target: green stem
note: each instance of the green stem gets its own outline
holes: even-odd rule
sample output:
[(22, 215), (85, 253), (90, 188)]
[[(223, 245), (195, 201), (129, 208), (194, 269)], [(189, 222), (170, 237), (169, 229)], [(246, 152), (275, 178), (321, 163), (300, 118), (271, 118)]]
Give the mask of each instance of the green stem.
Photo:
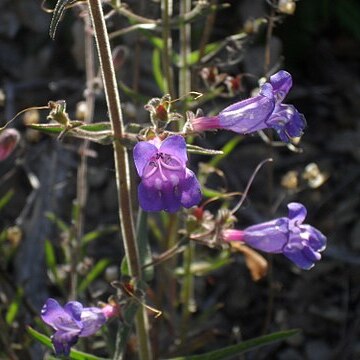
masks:
[(193, 291), (194, 290), (193, 285), (193, 275), (191, 272), (191, 265), (194, 257), (195, 247), (195, 242), (190, 241), (188, 246), (184, 253), (184, 275), (181, 293), (182, 310), (181, 327), (181, 331), (180, 335), (181, 343), (185, 342), (189, 326), (189, 320), (190, 316), (193, 311), (194, 300)]
[(163, 25), (162, 32), (162, 37), (164, 46), (163, 55), (163, 69), (165, 77), (165, 88), (167, 93), (169, 93), (172, 99), (175, 97), (174, 83), (174, 79), (173, 74), (171, 63), (172, 51), (172, 44), (170, 24), (170, 20), (172, 13), (172, 0), (162, 0), (161, 6), (162, 12), (162, 21)]
[[(134, 218), (132, 208), (130, 182), (130, 172), (127, 152), (120, 142), (124, 132), (122, 115), (114, 68), (113, 65), (109, 40), (102, 8), (101, 4), (101, 0), (88, 0), (89, 8), (93, 26), (102, 74), (106, 99), (108, 107), (109, 116), (115, 140), (113, 141), (115, 162), (116, 179), (119, 207), (119, 217), (126, 256), (129, 268), (130, 274), (140, 280), (142, 275), (138, 248), (135, 236)], [(140, 307), (136, 317), (136, 327), (139, 344), (140, 359), (152, 359), (151, 353), (146, 312), (144, 307)]]
[[(188, 94), (191, 89), (191, 73), (187, 63), (188, 55), (191, 51), (191, 25), (184, 22), (180, 23), (180, 55), (181, 61), (179, 79), (179, 96), (183, 96)], [(191, 0), (182, 0), (180, 3), (180, 16), (182, 16), (191, 10)], [(186, 101), (184, 101), (185, 107), (186, 105)]]

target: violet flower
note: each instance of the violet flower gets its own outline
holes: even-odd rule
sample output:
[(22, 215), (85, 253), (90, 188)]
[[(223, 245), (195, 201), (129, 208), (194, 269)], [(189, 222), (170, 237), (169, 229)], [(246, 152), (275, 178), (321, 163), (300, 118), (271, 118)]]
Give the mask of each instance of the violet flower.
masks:
[(307, 224), (303, 224), (307, 213), (306, 209), (301, 203), (288, 203), (289, 214), (288, 217), (283, 217), (248, 227), (243, 230), (239, 230), (231, 229), (223, 230), (222, 235), (223, 240), (227, 242), (236, 241), (241, 241), (255, 249), (270, 253), (281, 253), (302, 269), (309, 269), (313, 267), (316, 261), (321, 259), (321, 252), (326, 248), (326, 237), (318, 230), (312, 226)]
[(140, 206), (146, 211), (157, 211), (164, 210), (172, 213), (178, 211), (181, 206), (189, 208), (199, 203), (201, 199), (201, 194), (200, 185), (193, 172), (186, 167), (187, 158), (186, 145), (184, 137), (177, 135), (167, 137), (163, 142), (158, 138), (148, 141), (144, 141), (137, 144), (134, 149), (134, 160), (137, 171), (141, 178), (141, 182), (138, 188), (138, 195)]
[(85, 337), (90, 336), (97, 332), (105, 323), (108, 317), (106, 310), (104, 313), (101, 308), (93, 307), (85, 307), (80, 303), (76, 301), (70, 301), (62, 308), (55, 299), (49, 298), (44, 305), (41, 311), (41, 317), (44, 322), (52, 327), (55, 331), (52, 340), (55, 350), (56, 355), (69, 355), (71, 346), (75, 345), (79, 337)]
[(231, 105), (224, 109), (217, 116), (195, 118), (190, 120), (191, 124), (193, 130), (198, 132), (217, 129), (224, 129), (233, 131), (242, 134), (247, 134), (269, 128), (275, 129), (281, 140), (285, 142), (289, 142), (291, 138), (301, 136), (306, 124), (304, 116), (297, 111), (293, 105), (281, 104), (292, 86), (292, 76), (287, 72), (282, 70), (271, 76), (269, 81), (262, 85), (258, 95)]

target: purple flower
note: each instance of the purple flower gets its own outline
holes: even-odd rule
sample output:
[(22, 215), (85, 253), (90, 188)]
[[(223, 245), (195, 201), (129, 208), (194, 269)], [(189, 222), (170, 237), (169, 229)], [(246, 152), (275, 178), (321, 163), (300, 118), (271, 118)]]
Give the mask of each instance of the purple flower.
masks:
[(10, 155), (13, 151), (18, 143), (20, 139), (20, 135), (18, 131), (15, 129), (11, 128), (9, 129), (5, 129), (2, 131), (0, 131), (0, 161), (2, 161), (9, 157)]
[(309, 269), (313, 267), (316, 261), (320, 261), (321, 257), (320, 252), (324, 250), (326, 246), (326, 237), (318, 230), (310, 225), (303, 224), (307, 213), (306, 209), (301, 203), (288, 203), (289, 214), (288, 217), (284, 217), (273, 220), (248, 227), (243, 230), (236, 230), (230, 229), (222, 231), (222, 237), (224, 241), (241, 241), (254, 248), (269, 253), (281, 253), (302, 269)]
[(246, 134), (269, 128), (275, 129), (282, 141), (287, 142), (293, 137), (297, 137), (301, 135), (306, 125), (305, 117), (297, 111), (293, 105), (282, 104), (282, 102), (292, 86), (292, 76), (287, 72), (282, 70), (270, 77), (270, 81), (261, 86), (260, 91), (258, 95), (231, 105), (221, 111), (218, 115), (211, 117), (203, 117), (191, 119), (191, 124), (194, 131), (202, 131), (216, 129), (224, 129), (233, 131), (242, 134)]
[(107, 318), (101, 308), (91, 307), (84, 308), (82, 304), (76, 301), (70, 301), (62, 308), (55, 299), (49, 298), (44, 305), (41, 311), (41, 317), (44, 322), (52, 327), (56, 331), (52, 337), (52, 341), (57, 355), (62, 355), (67, 356), (70, 352), (70, 348), (77, 342), (79, 337), (86, 337), (94, 334), (103, 326)]
[(200, 185), (193, 172), (186, 167), (187, 158), (186, 145), (184, 138), (177, 135), (167, 137), (162, 143), (159, 138), (149, 141), (139, 142), (134, 149), (134, 159), (136, 168), (138, 173), (141, 178), (141, 182), (138, 188), (138, 195), (140, 206), (146, 211), (157, 211), (164, 210), (172, 213), (178, 211), (181, 206), (189, 208), (199, 203), (201, 199), (201, 194)]

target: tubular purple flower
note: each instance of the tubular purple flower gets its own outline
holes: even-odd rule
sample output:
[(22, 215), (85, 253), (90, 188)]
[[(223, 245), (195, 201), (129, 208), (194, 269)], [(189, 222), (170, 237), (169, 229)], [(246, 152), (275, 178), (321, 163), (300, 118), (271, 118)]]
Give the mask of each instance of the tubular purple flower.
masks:
[(82, 304), (76, 301), (70, 301), (62, 308), (55, 299), (49, 298), (44, 305), (41, 311), (41, 317), (44, 322), (52, 327), (55, 331), (52, 340), (55, 350), (56, 355), (62, 355), (67, 356), (70, 352), (71, 346), (75, 345), (79, 337), (85, 337), (95, 334), (105, 323), (107, 318), (102, 309), (95, 307), (89, 307), (85, 308)]
[(146, 211), (159, 211), (164, 210), (172, 213), (178, 211), (182, 207), (189, 208), (199, 203), (201, 199), (201, 194), (200, 185), (193, 172), (186, 167), (187, 158), (185, 138), (177, 135), (167, 137), (163, 142), (158, 138), (148, 141), (140, 142), (135, 146), (133, 155), (136, 168), (138, 173), (141, 178), (141, 182), (138, 188), (138, 195), (140, 206)]
[(289, 214), (288, 217), (283, 217), (248, 227), (243, 230), (235, 230), (231, 229), (223, 230), (222, 235), (223, 240), (227, 242), (232, 241), (241, 241), (255, 249), (270, 253), (281, 253), (302, 269), (311, 269), (315, 264), (315, 262), (321, 260), (321, 252), (326, 248), (326, 237), (318, 230), (311, 225), (303, 224), (307, 213), (306, 209), (301, 203), (288, 203)]
[(282, 141), (287, 142), (293, 137), (297, 137), (301, 135), (306, 125), (305, 117), (297, 111), (293, 105), (281, 104), (292, 86), (292, 76), (287, 72), (282, 70), (271, 76), (269, 81), (260, 87), (260, 91), (258, 95), (231, 105), (221, 111), (218, 115), (211, 117), (203, 117), (191, 119), (191, 125), (193, 130), (198, 132), (217, 129), (224, 129), (233, 131), (242, 134), (246, 134), (269, 128), (274, 128)]

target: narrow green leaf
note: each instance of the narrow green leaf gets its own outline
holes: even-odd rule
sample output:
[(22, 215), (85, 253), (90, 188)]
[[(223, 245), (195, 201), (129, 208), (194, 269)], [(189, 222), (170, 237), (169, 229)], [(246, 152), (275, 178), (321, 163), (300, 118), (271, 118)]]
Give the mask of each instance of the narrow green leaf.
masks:
[(112, 143), (113, 139), (113, 134), (112, 130), (92, 131), (87, 131), (83, 129), (83, 125), (70, 130), (67, 133), (68, 136), (72, 136), (77, 138), (86, 139), (103, 145), (107, 145)]
[(95, 123), (87, 124), (79, 126), (79, 130), (80, 129), (91, 132), (96, 132), (110, 130), (112, 129), (111, 126), (110, 122), (97, 122), (99, 123)]
[(143, 31), (142, 33), (146, 35), (151, 44), (156, 48), (160, 50), (163, 50), (164, 48), (164, 43), (162, 38), (161, 37), (157, 37), (151, 34), (151, 32), (147, 31)]
[(31, 124), (27, 126), (30, 128), (39, 131), (49, 134), (60, 134), (64, 129), (63, 127), (57, 124)]
[(208, 188), (204, 186), (203, 185), (202, 190), (203, 196), (207, 198), (220, 197), (220, 199), (225, 194), (221, 192), (213, 189)]
[(106, 235), (119, 231), (119, 227), (115, 225), (111, 226), (109, 226), (101, 229), (97, 229), (97, 230), (86, 233), (81, 239), (81, 244), (86, 246), (87, 245), (91, 242)]
[(120, 269), (122, 277), (123, 276), (130, 276), (130, 272), (126, 256), (124, 256), (121, 262)]
[(16, 295), (14, 299), (7, 310), (5, 318), (7, 324), (10, 325), (12, 324), (15, 319), (17, 315), (22, 301), (23, 295), (24, 293), (22, 288), (18, 288)]
[[(205, 46), (204, 56), (209, 54), (209, 53), (217, 51), (221, 46), (221, 42), (212, 42), (214, 43), (210, 43)], [(199, 54), (200, 54), (199, 50), (197, 50), (192, 52), (188, 55), (187, 62), (189, 65), (193, 65), (199, 61)]]
[(271, 344), (275, 342), (283, 340), (294, 335), (299, 332), (298, 328), (286, 331), (282, 331), (259, 337), (244, 341), (242, 343), (230, 346), (217, 350), (209, 352), (204, 354), (191, 356), (186, 356), (168, 359), (169, 360), (225, 360), (237, 355), (239, 355), (265, 345)]
[[(228, 258), (223, 258), (213, 259), (206, 261), (194, 261), (191, 265), (190, 269), (190, 273), (196, 276), (204, 276), (220, 268), (229, 264), (233, 261), (231, 258), (227, 257)], [(184, 269), (183, 267), (179, 267), (175, 269), (175, 274), (178, 276), (182, 276), (185, 274)]]
[(161, 64), (161, 53), (159, 49), (155, 48), (153, 51), (152, 62), (153, 74), (156, 82), (161, 92), (163, 93), (165, 92), (164, 81), (164, 77), (162, 73)]
[[(207, 55), (212, 52), (216, 52), (222, 46), (222, 42), (212, 42), (214, 43), (207, 44), (203, 55)], [(196, 50), (187, 55), (187, 63), (188, 65), (192, 65), (196, 64), (199, 60), (199, 54), (200, 54), (199, 50)], [(173, 59), (174, 63), (178, 66), (180, 65), (180, 55), (175, 53), (174, 52)]]
[(110, 261), (109, 259), (100, 259), (95, 265), (92, 269), (86, 276), (79, 286), (78, 291), (81, 292), (85, 291), (90, 284), (97, 278), (101, 275), (101, 274), (106, 268), (109, 265)]
[[(69, 357), (70, 360), (107, 360), (109, 359), (102, 358), (89, 354), (77, 350), (71, 349)], [(46, 336), (35, 330), (29, 326), (27, 326), (27, 331), (33, 338), (41, 343), (51, 349), (53, 349), (53, 346), (50, 338)]]
[(69, 231), (69, 226), (54, 214), (55, 213), (50, 212), (46, 212), (45, 214), (46, 218), (50, 220), (52, 222), (57, 226), (59, 230), (66, 232)]
[(0, 202), (0, 210), (6, 206), (9, 202), (13, 196), (14, 195), (14, 191), (15, 190), (11, 189), (10, 190), (6, 192), (4, 196), (1, 197)]
[(222, 154), (220, 155), (218, 155), (212, 159), (209, 163), (210, 166), (216, 167), (220, 162), (222, 160), (227, 156), (234, 150), (238, 143), (240, 143), (243, 139), (243, 137), (239, 136), (235, 136), (223, 146), (222, 150), (221, 148)]
[(186, 144), (187, 150), (190, 153), (205, 155), (223, 155), (223, 151), (203, 148), (199, 146), (190, 144)]
[[(111, 129), (104, 123), (99, 123), (102, 124), (97, 126), (85, 125), (76, 125), (76, 122), (71, 122), (74, 126), (66, 131), (66, 136), (72, 136), (78, 138), (85, 139), (102, 144), (110, 144), (113, 139), (113, 133)], [(32, 124), (28, 126), (32, 129), (51, 135), (59, 135), (64, 131), (64, 127), (60, 126), (57, 124)]]
[(54, 248), (51, 242), (47, 239), (45, 241), (45, 258), (47, 267), (51, 272), (57, 285), (60, 285), (59, 278), (57, 270), (57, 266), (55, 253)]

